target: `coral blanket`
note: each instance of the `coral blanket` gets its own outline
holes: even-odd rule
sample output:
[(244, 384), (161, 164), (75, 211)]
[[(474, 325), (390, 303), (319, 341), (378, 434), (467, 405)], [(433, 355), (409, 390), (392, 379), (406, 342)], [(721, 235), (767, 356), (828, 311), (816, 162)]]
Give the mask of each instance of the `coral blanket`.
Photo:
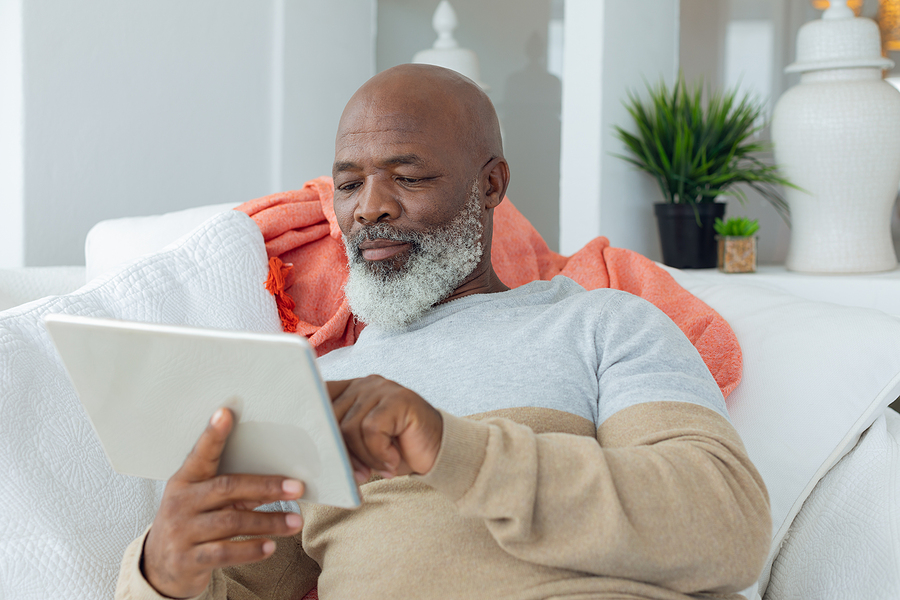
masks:
[[(588, 290), (607, 287), (626, 291), (652, 302), (672, 319), (696, 347), (726, 397), (739, 383), (742, 370), (741, 351), (733, 331), (718, 313), (678, 285), (669, 274), (645, 257), (625, 249), (612, 248), (605, 237), (596, 238), (569, 258), (552, 252), (534, 228), (506, 198), (495, 210), (492, 249), (493, 266), (500, 279), (511, 289), (537, 279), (548, 280), (557, 275), (569, 276)], [(332, 206), (333, 184), (331, 177), (321, 177), (307, 182), (301, 190), (275, 194), (247, 202), (236, 208), (250, 216), (261, 228), (270, 262), (270, 276), (267, 286), (276, 297), (285, 330), (305, 335), (320, 355), (355, 342), (364, 325), (353, 318), (342, 292), (347, 275), (346, 259), (340, 231)]]

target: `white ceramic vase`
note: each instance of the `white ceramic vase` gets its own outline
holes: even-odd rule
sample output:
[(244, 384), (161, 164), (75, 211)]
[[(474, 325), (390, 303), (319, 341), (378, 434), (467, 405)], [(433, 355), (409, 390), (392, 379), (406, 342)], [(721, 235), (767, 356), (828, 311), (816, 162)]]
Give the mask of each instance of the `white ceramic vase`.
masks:
[(818, 273), (854, 273), (892, 270), (898, 265), (891, 235), (891, 213), (900, 183), (900, 92), (882, 80), (882, 70), (894, 64), (881, 56), (879, 31), (874, 21), (856, 17), (838, 1), (821, 19), (802, 26), (797, 39), (797, 61), (786, 70), (801, 73), (801, 81), (780, 98), (773, 113), (771, 132), (777, 165), (788, 179), (805, 191), (786, 188), (786, 198), (791, 210), (792, 230), (786, 265), (789, 270)]

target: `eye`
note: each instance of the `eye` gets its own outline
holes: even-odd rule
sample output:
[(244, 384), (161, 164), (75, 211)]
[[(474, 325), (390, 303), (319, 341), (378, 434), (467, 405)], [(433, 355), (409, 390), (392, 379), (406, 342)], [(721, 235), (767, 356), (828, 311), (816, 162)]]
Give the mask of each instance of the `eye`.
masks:
[(397, 181), (403, 184), (408, 185), (413, 185), (418, 183), (423, 180), (419, 178), (407, 177), (397, 177)]
[(350, 182), (339, 185), (337, 189), (342, 192), (351, 192), (358, 188), (361, 184), (361, 182), (355, 181), (354, 182)]

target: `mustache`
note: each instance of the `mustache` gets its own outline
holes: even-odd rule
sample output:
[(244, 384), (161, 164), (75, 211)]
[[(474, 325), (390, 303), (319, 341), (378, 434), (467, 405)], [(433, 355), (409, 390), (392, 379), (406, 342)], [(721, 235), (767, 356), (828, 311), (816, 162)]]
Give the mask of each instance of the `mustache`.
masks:
[(407, 243), (411, 244), (413, 251), (418, 248), (422, 240), (422, 233), (416, 232), (404, 231), (386, 223), (379, 223), (366, 226), (351, 236), (345, 236), (345, 245), (352, 255), (360, 255), (359, 247), (361, 243), (378, 239), (382, 239)]

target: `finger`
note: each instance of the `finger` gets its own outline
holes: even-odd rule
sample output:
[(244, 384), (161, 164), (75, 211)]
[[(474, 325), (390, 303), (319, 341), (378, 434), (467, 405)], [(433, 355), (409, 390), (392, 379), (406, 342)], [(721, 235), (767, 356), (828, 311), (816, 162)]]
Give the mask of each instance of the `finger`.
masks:
[[(340, 382), (341, 384), (347, 383), (338, 395), (333, 397), (333, 409), (338, 422), (351, 417), (361, 410), (367, 411), (385, 395), (385, 387), (397, 385), (377, 375), (370, 375), (363, 378)], [(337, 391), (342, 386), (334, 386)]]
[(377, 435), (378, 423), (370, 423), (369, 427), (373, 430), (367, 432), (363, 432), (363, 423), (369, 411), (360, 411), (352, 418), (345, 417), (340, 425), (343, 436), (350, 452), (365, 466), (374, 470), (384, 470), (390, 467), (373, 454), (367, 443), (367, 436)]
[(356, 458), (351, 453), (350, 460), (353, 471), (355, 481), (360, 485), (368, 482), (372, 475), (373, 471)]
[(215, 476), (218, 469), (220, 458), (228, 436), (233, 426), (233, 415), (228, 408), (220, 408), (215, 412), (206, 428), (185, 460), (181, 468), (173, 475), (173, 479), (181, 479), (193, 482), (202, 481)]
[(346, 421), (352, 421), (364, 418), (366, 414), (380, 402), (381, 398), (377, 393), (373, 393), (371, 389), (364, 389), (350, 388), (333, 404), (335, 411), (336, 418), (339, 423)]
[(276, 513), (225, 509), (202, 514), (188, 524), (188, 534), (195, 544), (199, 544), (229, 539), (239, 536), (279, 536), (284, 537), (297, 534), (302, 529), (303, 521), (301, 515), (294, 513)]
[(252, 539), (236, 541), (220, 541), (204, 543), (193, 548), (191, 553), (194, 564), (206, 570), (250, 563), (258, 561), (268, 557), (275, 551), (276, 545), (273, 540), (265, 539)]
[(266, 504), (268, 504), (264, 502), (254, 501), (238, 501), (232, 505), (232, 508), (239, 510), (253, 510), (257, 508)]
[(196, 512), (201, 512), (220, 509), (238, 503), (251, 503), (265, 504), (280, 500), (294, 500), (303, 496), (306, 486), (300, 481), (280, 476), (270, 476), (243, 474), (223, 474), (193, 485), (189, 493), (193, 495), (193, 502)]
[(370, 389), (358, 384), (359, 380), (353, 380), (340, 394), (331, 401), (337, 422), (340, 423), (345, 420), (350, 416), (351, 411), (355, 412), (359, 408), (355, 406), (365, 399), (365, 397), (370, 395)]
[(355, 380), (351, 379), (349, 380), (345, 380), (327, 381), (326, 386), (331, 399), (333, 401), (339, 397)]
[(360, 429), (364, 443), (370, 454), (383, 465), (382, 469), (395, 473), (401, 461), (401, 455), (395, 444), (397, 437), (403, 430), (403, 415), (398, 415), (395, 410), (386, 407), (384, 403), (380, 403), (365, 415), (360, 425)]

